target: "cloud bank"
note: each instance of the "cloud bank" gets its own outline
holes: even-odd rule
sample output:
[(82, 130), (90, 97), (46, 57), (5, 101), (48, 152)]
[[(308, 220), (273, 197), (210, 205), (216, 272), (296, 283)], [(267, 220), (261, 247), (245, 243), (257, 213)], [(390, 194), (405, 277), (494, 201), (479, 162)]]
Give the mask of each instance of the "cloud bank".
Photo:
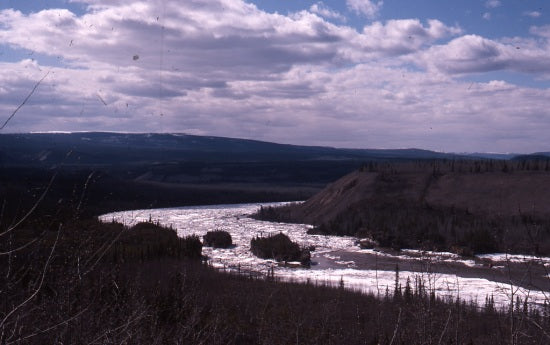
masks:
[[(533, 27), (529, 38), (490, 39), (464, 32), (460, 27), (437, 20), (404, 19), (368, 22), (360, 31), (348, 26), (338, 13), (320, 2), (305, 10), (285, 15), (262, 11), (252, 4), (240, 0), (132, 1), (88, 0), (86, 13), (81, 16), (64, 9), (50, 9), (28, 14), (9, 9), (0, 12), (0, 41), (12, 50), (25, 52), (26, 57), (17, 62), (0, 62), (0, 114), (10, 114), (47, 70), (52, 72), (7, 129), (13, 131), (59, 130), (95, 130), (175, 132), (241, 137), (289, 143), (357, 147), (418, 147), (448, 151), (537, 151), (550, 146), (546, 134), (550, 129), (550, 93), (548, 89), (522, 87), (499, 80), (480, 82), (463, 81), (465, 76), (497, 71), (524, 73), (543, 79), (550, 77), (550, 30), (546, 27)], [(375, 19), (383, 2), (347, 0), (349, 8), (370, 19)]]

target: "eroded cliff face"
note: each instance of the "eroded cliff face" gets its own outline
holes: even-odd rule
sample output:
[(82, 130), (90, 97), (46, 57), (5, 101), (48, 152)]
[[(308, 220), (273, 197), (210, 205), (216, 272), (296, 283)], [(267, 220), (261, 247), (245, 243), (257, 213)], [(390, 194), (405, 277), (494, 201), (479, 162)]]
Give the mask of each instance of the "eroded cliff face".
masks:
[(550, 172), (542, 171), (522, 171), (510, 173), (497, 172), (467, 173), (450, 172), (439, 174), (418, 171), (412, 172), (367, 172), (355, 171), (334, 182), (301, 205), (296, 206), (295, 216), (309, 223), (319, 224), (329, 220), (348, 208), (376, 202), (389, 202), (396, 203), (403, 201), (435, 207), (454, 208), (478, 215), (496, 216), (531, 215), (550, 218)]
[(307, 223), (316, 224), (322, 223), (329, 220), (348, 207), (363, 200), (367, 200), (373, 197), (375, 193), (376, 180), (379, 173), (371, 173), (355, 171), (330, 184), (320, 192), (315, 195), (304, 203), (296, 207), (296, 212), (294, 217), (302, 219)]
[(318, 234), (352, 236), (375, 239), (382, 246), (396, 248), (420, 248), (432, 250), (450, 250), (460, 253), (479, 253), (501, 251), (530, 254), (550, 254), (550, 171), (544, 170), (529, 171), (523, 170), (510, 172), (496, 171), (459, 171), (432, 169), (410, 169), (400, 166), (377, 171), (359, 170), (345, 176), (331, 184), (302, 204), (296, 204), (273, 210), (263, 210), (260, 219), (312, 224), (316, 227), (311, 231)]

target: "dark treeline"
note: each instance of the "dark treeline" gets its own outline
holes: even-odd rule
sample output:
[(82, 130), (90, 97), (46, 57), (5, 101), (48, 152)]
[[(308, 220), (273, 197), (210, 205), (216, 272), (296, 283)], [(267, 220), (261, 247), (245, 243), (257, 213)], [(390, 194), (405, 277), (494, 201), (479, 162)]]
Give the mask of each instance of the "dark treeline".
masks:
[(509, 160), (479, 159), (441, 159), (419, 160), (411, 160), (400, 162), (391, 161), (379, 162), (374, 161), (365, 163), (360, 169), (362, 171), (394, 173), (399, 172), (423, 171), (430, 170), (435, 174), (447, 173), (449, 172), (466, 173), (503, 172), (511, 173), (525, 171), (550, 171), (550, 156), (535, 156), (527, 155), (525, 156), (518, 156)]
[(6, 224), (22, 217), (35, 202), (38, 206), (33, 212), (32, 220), (47, 223), (50, 218), (72, 215), (76, 208), (79, 217), (88, 218), (109, 212), (136, 209), (169, 207), (194, 205), (303, 200), (312, 195), (312, 190), (300, 187), (292, 188), (256, 187), (252, 186), (223, 184), (217, 185), (200, 184), (184, 185), (134, 181), (130, 179), (123, 179), (95, 170), (46, 169), (30, 168), (0, 168), (0, 222)]
[(387, 200), (380, 200), (370, 205), (347, 209), (334, 219), (311, 230), (311, 234), (325, 234), (375, 239), (383, 247), (390, 247), (394, 249), (413, 248), (441, 251), (450, 251), (467, 256), (476, 254), (502, 252), (541, 255), (550, 255), (550, 220), (531, 216), (489, 217), (474, 215), (462, 210), (450, 208), (435, 208), (428, 205), (420, 205), (404, 202), (395, 202)]

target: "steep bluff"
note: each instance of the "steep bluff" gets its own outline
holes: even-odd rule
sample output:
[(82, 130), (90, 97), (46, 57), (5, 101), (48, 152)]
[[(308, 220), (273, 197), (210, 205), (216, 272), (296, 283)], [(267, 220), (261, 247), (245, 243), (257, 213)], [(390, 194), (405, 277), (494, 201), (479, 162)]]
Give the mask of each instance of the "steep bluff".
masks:
[(436, 207), (451, 207), (479, 215), (520, 215), (525, 214), (550, 217), (550, 172), (522, 172), (506, 173), (500, 172), (474, 173), (446, 173), (434, 176), (431, 172), (413, 172), (387, 173), (355, 171), (332, 183), (304, 203), (296, 206), (295, 215), (311, 224), (318, 224), (330, 219), (342, 211), (359, 203), (369, 203), (383, 201), (406, 201)]
[(262, 210), (263, 218), (312, 224), (316, 226), (313, 232), (321, 234), (344, 235), (373, 238), (383, 245), (397, 248), (406, 247), (458, 251), (468, 253), (478, 252), (505, 251), (529, 253), (550, 253), (550, 172), (545, 170), (504, 172), (497, 169), (490, 171), (442, 171), (435, 169), (392, 169), (380, 171), (360, 170), (351, 173), (332, 183), (302, 204), (296, 204), (276, 210)]

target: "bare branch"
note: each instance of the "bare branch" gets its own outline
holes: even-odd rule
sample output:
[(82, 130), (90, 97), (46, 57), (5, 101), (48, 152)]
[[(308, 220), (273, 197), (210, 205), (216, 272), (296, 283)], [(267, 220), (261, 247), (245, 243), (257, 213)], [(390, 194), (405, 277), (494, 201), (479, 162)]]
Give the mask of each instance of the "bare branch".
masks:
[(449, 323), (451, 316), (451, 309), (449, 309), (449, 311), (446, 323), (444, 328), (439, 339), (438, 344), (438, 345), (442, 343), (443, 338)]
[(30, 98), (45, 78), (49, 75), (50, 71), (48, 71), (35, 85), (31, 91), (23, 101), (13, 112), (3, 124), (0, 128), (0, 130), (4, 129), (7, 124), (26, 103)]
[(56, 239), (53, 245), (49, 255), (42, 271), (40, 282), (38, 286), (32, 294), (26, 299), (10, 311), (3, 319), (0, 323), (0, 328), (2, 328), (8, 319), (19, 309), (25, 305), (33, 299), (38, 293), (41, 289), (45, 278), (46, 272), (58, 242), (62, 226), (60, 223), (57, 233)]
[(119, 239), (123, 232), (125, 232), (127, 228), (125, 226), (113, 239), (107, 246), (105, 242), (93, 255), (92, 255), (84, 265), (84, 266), (88, 266), (88, 263), (96, 256), (98, 256), (94, 263), (82, 274), (83, 276), (88, 274), (88, 273), (92, 271), (95, 266), (103, 257), (106, 253), (118, 239)]
[(96, 171), (92, 171), (88, 176), (86, 181), (80, 198), (79, 203), (76, 210), (79, 212), (83, 202), (84, 197), (88, 187), (89, 182), (94, 174), (95, 172)]
[(52, 330), (60, 326), (68, 323), (75, 319), (87, 311), (87, 307), (71, 317), (56, 324), (28, 335), (6, 343), (6, 345), (7, 345), (19, 342), (36, 336), (47, 332)]
[(394, 331), (390, 344), (391, 345), (393, 344), (397, 334), (400, 324), (402, 310), (400, 307), (397, 322)]
[(58, 172), (56, 172), (52, 177), (49, 182), (46, 188), (39, 198), (34, 204), (30, 210), (18, 221), (13, 225), (12, 225), (5, 231), (1, 233), (0, 232), (0, 237), (9, 233), (16, 228), (28, 218), (35, 210), (43, 200), (50, 189), (54, 181), (57, 176)]
[(127, 321), (119, 326), (112, 329), (109, 329), (99, 336), (87, 344), (89, 345), (93, 344), (97, 344), (100, 340), (108, 336), (112, 333), (121, 333), (127, 329), (130, 325), (138, 321), (146, 316), (146, 311), (142, 311), (139, 313), (134, 314), (136, 315), (130, 315)]
[(27, 247), (38, 240), (38, 238), (34, 238), (34, 239), (15, 249), (9, 250), (11, 251), (4, 252), (0, 252), (0, 255), (9, 255), (14, 253)]

